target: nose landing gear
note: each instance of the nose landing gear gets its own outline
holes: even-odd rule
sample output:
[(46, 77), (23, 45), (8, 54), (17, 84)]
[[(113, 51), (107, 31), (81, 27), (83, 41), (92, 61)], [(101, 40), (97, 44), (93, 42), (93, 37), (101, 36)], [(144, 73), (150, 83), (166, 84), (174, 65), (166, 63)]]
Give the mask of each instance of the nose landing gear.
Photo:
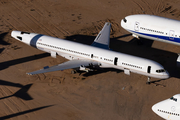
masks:
[(146, 83), (147, 84), (151, 84), (150, 77), (148, 77), (148, 79)]

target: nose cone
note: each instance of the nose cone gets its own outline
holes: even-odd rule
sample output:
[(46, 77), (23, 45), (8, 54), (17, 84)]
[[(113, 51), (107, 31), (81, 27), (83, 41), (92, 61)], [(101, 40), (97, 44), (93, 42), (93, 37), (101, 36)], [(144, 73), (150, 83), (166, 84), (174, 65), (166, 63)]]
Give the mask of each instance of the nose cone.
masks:
[(121, 23), (121, 27), (125, 28), (125, 24), (122, 18)]
[(159, 116), (164, 118), (164, 114), (163, 116), (164, 113), (159, 112), (159, 109), (162, 109), (161, 105), (158, 103), (152, 106), (152, 111), (155, 113)]
[(168, 72), (169, 71), (164, 71), (166, 72), (161, 73), (161, 79), (168, 79), (170, 76)]
[(168, 71), (166, 71), (164, 77), (165, 75), (165, 79), (168, 79), (170, 76)]
[(152, 111), (156, 113), (157, 113), (157, 111), (158, 109), (156, 104), (152, 106)]
[(159, 116), (165, 119), (167, 119), (168, 115), (170, 115), (168, 112), (170, 111), (169, 107), (170, 109), (172, 105), (170, 101), (168, 100), (170, 99), (167, 99), (162, 101), (158, 103), (156, 103), (156, 104), (152, 106), (152, 111), (158, 115)]

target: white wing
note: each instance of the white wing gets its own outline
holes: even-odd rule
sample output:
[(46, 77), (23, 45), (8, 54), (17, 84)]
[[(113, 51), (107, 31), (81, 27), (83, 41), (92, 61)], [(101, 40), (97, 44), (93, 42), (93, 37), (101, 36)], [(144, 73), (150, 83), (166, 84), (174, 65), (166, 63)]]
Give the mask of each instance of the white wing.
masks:
[(68, 61), (58, 65), (50, 67), (46, 67), (43, 69), (36, 71), (28, 73), (27, 74), (31, 75), (43, 73), (56, 71), (63, 70), (67, 69), (76, 68), (80, 67), (81, 65), (86, 66), (94, 65), (98, 65), (101, 64), (95, 61), (89, 60), (70, 60), (72, 61)]
[(97, 47), (107, 49), (109, 49), (109, 45), (110, 37), (111, 24), (107, 22), (107, 24), (106, 22), (103, 28), (99, 33), (92, 44), (90, 45)]

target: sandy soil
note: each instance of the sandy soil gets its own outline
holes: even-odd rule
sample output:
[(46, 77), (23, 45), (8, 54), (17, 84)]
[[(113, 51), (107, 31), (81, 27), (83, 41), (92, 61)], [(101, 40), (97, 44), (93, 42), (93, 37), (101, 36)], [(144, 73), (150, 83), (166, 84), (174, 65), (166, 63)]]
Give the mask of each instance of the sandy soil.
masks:
[[(180, 51), (180, 47), (160, 42), (147, 40), (143, 39), (143, 45), (138, 45), (136, 40), (127, 32), (120, 27), (120, 22), (125, 16), (133, 14), (152, 14), (180, 20), (180, 2), (176, 0), (114, 0), (44, 0), (0, 0), (0, 7), (0, 82), (0, 119), (23, 120), (73, 120), (163, 120), (152, 112), (151, 108), (153, 104), (170, 97), (175, 94), (179, 93), (180, 89), (179, 85), (180, 69), (176, 67), (176, 61), (177, 55)], [(154, 83), (150, 85), (145, 85), (147, 77), (135, 74), (126, 75), (121, 71), (108, 69), (89, 73), (71, 74), (71, 70), (67, 70), (31, 76), (29, 76), (25, 73), (40, 69), (47, 65), (52, 66), (63, 62), (67, 60), (59, 56), (55, 59), (50, 57), (48, 54), (26, 45), (10, 37), (10, 31), (17, 30), (39, 33), (66, 39), (75, 41), (86, 44), (91, 44), (98, 33), (107, 21), (112, 23), (111, 41), (110, 46), (113, 50), (146, 58), (154, 60), (162, 64), (168, 70), (172, 77), (166, 80), (161, 80), (153, 79)]]

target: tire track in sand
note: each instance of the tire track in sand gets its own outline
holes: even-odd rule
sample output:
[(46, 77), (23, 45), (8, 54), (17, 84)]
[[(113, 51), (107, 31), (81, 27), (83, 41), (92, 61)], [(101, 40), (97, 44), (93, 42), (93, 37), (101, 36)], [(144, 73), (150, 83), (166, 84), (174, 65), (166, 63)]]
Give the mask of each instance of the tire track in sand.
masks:
[[(137, 0), (139, 1), (132, 0), (133, 3), (138, 6), (143, 14), (156, 14), (155, 13), (154, 7), (156, 6), (156, 1), (152, 3), (155, 5), (153, 5), (146, 0)], [(147, 11), (148, 13), (146, 13)], [(151, 13), (149, 13), (149, 12), (150, 12)]]
[[(38, 26), (45, 32), (49, 34), (48, 35), (54, 36), (57, 37), (59, 36), (59, 33), (56, 32), (59, 31), (64, 35), (67, 35), (67, 33), (69, 34), (69, 32), (66, 31), (65, 33), (64, 31), (66, 30), (61, 30), (57, 28), (57, 27), (53, 25), (53, 23), (50, 22), (49, 18), (43, 17), (43, 14), (42, 13), (38, 8), (40, 8), (41, 7), (39, 3), (38, 6), (38, 7), (37, 9), (37, 6), (35, 10), (38, 10), (39, 12), (36, 11), (37, 12), (26, 11), (28, 10), (23, 10), (19, 9), (19, 7), (16, 8), (18, 9), (23, 13), (32, 21)], [(43, 25), (40, 20), (37, 19), (39, 18), (43, 18), (44, 20), (49, 19), (46, 21), (49, 21), (47, 22), (52, 24), (49, 24)], [(15, 4), (15, 6), (19, 5), (19, 3), (15, 3), (18, 1), (14, 1), (11, 3)], [(46, 12), (46, 9), (44, 8), (42, 8), (44, 13), (45, 10)], [(32, 7), (34, 5), (33, 3)], [(32, 15), (35, 14), (37, 15)], [(53, 29), (50, 29), (51, 28)], [(55, 28), (57, 29), (54, 29)]]
[[(24, 23), (24, 21), (19, 20), (17, 17), (17, 15), (15, 15), (15, 12), (10, 11), (10, 9), (7, 10), (6, 8), (6, 10), (2, 9), (1, 8), (1, 12), (3, 12), (3, 18), (2, 16), (3, 22), (6, 22), (6, 24), (11, 26), (11, 27), (16, 29), (17, 30), (20, 28), (18, 27), (24, 26), (24, 28), (26, 28), (27, 30), (27, 28), (33, 31), (33, 29)], [(0, 5), (2, 5), (1, 2)], [(13, 10), (12, 6), (11, 7)]]
[[(38, 4), (33, 4), (31, 5), (35, 8), (36, 12), (37, 13), (41, 16), (43, 16), (43, 13), (50, 14), (49, 13), (46, 9), (42, 4), (43, 3), (39, 3), (37, 0), (36, 2), (38, 2)], [(56, 29), (53, 30), (57, 33), (57, 36), (59, 34), (58, 31), (64, 35), (70, 35), (70, 33), (66, 30), (60, 26), (58, 26), (58, 27), (54, 25), (51, 21), (48, 22), (52, 24), (50, 25), (54, 26), (52, 27)], [(50, 19), (50, 17), (47, 18), (46, 16), (46, 19)], [(42, 11), (43, 9), (43, 12)]]
[(37, 18), (33, 17), (32, 15), (27, 12), (29, 11), (25, 11), (26, 9), (21, 10), (23, 9), (19, 9), (21, 8), (16, 6), (19, 6), (23, 4), (21, 2), (17, 3), (19, 1), (13, 1), (10, 3), (12, 3), (14, 7), (16, 7), (16, 10), (17, 8), (19, 12), (20, 10), (21, 14), (22, 12), (24, 16), (25, 14), (27, 21), (26, 22), (30, 20), (31, 21), (30, 24), (32, 22), (41, 28), (41, 30), (42, 30), (49, 35), (52, 35), (53, 37), (54, 33), (52, 31), (47, 29), (47, 27), (42, 25), (41, 22), (38, 21)]
[(145, 11), (144, 10), (143, 6), (140, 5), (142, 4), (140, 4), (134, 0), (131, 1), (138, 6), (141, 10), (141, 11)]

